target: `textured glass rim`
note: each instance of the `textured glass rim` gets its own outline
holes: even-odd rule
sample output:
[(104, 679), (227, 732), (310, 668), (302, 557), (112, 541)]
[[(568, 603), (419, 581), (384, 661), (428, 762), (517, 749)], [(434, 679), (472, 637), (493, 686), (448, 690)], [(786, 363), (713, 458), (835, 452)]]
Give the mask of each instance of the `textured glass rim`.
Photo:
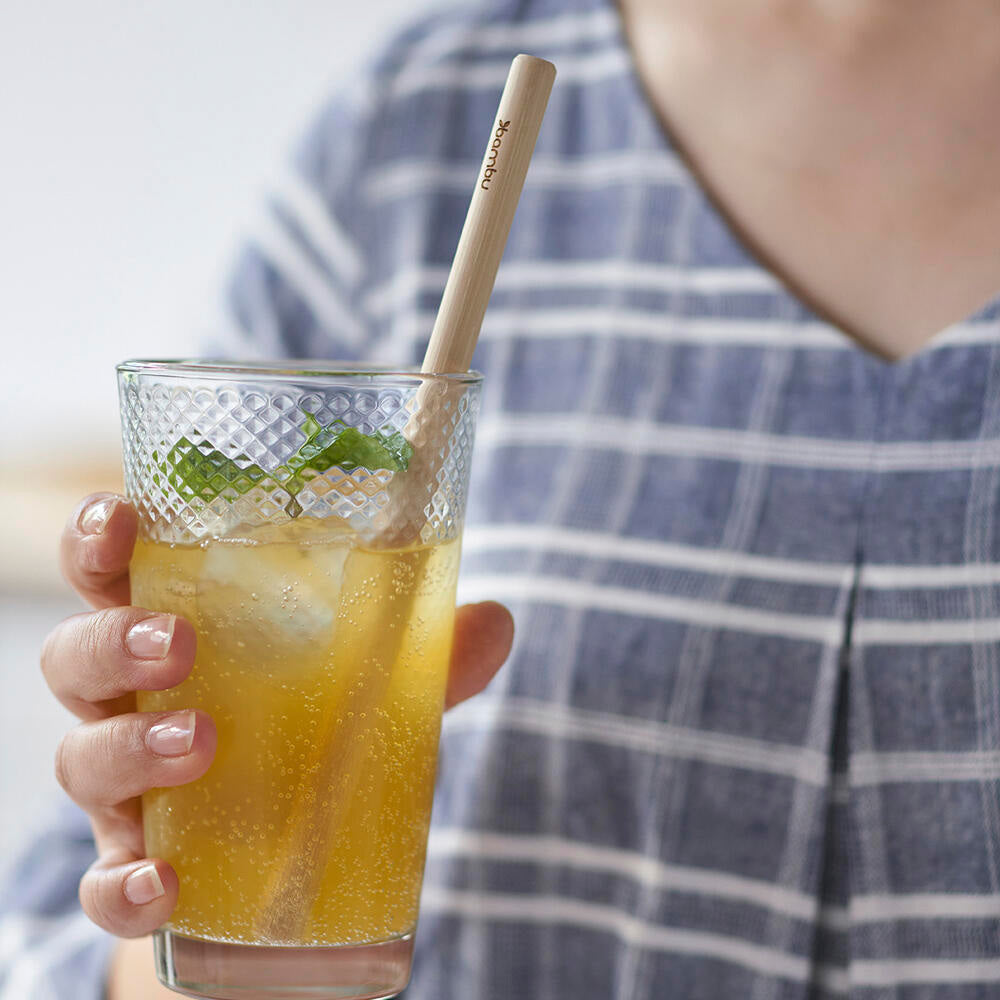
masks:
[(373, 364), (320, 360), (229, 361), (212, 359), (127, 359), (116, 366), (116, 372), (182, 379), (203, 379), (246, 382), (284, 380), (291, 382), (322, 385), (333, 379), (356, 379), (360, 381), (401, 380), (415, 384), (434, 381), (447, 384), (478, 385), (484, 379), (479, 371), (452, 373), (425, 373), (415, 366), (393, 367)]

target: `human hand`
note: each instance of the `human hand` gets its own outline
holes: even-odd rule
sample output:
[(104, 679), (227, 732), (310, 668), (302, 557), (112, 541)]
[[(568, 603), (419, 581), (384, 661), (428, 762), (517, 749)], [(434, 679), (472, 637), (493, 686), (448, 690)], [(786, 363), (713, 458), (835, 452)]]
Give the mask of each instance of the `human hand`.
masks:
[[(146, 858), (142, 829), (140, 795), (149, 788), (182, 785), (203, 775), (213, 760), (216, 737), (211, 717), (200, 711), (137, 713), (134, 691), (173, 688), (188, 676), (194, 664), (196, 638), (191, 624), (184, 619), (129, 605), (129, 562), (137, 533), (136, 511), (123, 497), (99, 493), (84, 500), (68, 521), (60, 543), (63, 575), (96, 611), (74, 615), (55, 627), (44, 642), (41, 667), (52, 692), (83, 721), (65, 736), (56, 753), (56, 775), (64, 790), (90, 815), (99, 857), (80, 881), (80, 901), (93, 922), (119, 937), (142, 937), (166, 921), (177, 902), (178, 876), (164, 860)], [(510, 650), (514, 626), (509, 612), (499, 604), (488, 602), (458, 608), (446, 701), (448, 708), (480, 691), (496, 673)]]

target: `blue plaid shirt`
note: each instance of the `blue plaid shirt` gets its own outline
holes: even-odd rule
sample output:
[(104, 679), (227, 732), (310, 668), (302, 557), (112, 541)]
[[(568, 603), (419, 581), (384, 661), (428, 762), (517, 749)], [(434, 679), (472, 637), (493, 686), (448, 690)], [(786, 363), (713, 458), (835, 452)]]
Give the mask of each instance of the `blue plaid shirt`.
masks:
[[(555, 61), (560, 71), (474, 362), (487, 375), (462, 573), (464, 599), (497, 598), (510, 603), (519, 625), (512, 660), (486, 693), (448, 714), (410, 1000), (572, 998), (985, 1000), (1000, 994), (1000, 302), (941, 333), (911, 361), (886, 365), (813, 313), (751, 254), (681, 161), (644, 98), (611, 0), (505, 0), (425, 20), (390, 44), (363, 83), (322, 111), (259, 216), (236, 268), (214, 351), (414, 362), (421, 358), (511, 56), (525, 50)], [(69, 809), (17, 867), (0, 900), (1, 1000), (98, 999), (111, 942), (78, 913), (74, 886), (94, 851), (83, 817)]]

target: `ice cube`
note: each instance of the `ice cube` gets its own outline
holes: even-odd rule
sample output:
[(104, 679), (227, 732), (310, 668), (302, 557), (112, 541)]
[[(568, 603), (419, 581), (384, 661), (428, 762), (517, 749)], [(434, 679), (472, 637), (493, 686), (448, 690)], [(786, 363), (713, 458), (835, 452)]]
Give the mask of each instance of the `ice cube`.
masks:
[(217, 656), (245, 667), (252, 665), (265, 672), (284, 671), (322, 659), (334, 640), (344, 565), (353, 540), (353, 534), (311, 518), (312, 525), (284, 524), (255, 529), (239, 539), (220, 540), (207, 545), (197, 596), (203, 640), (212, 645)]
[(233, 531), (224, 541), (231, 542), (244, 542), (260, 544), (295, 544), (313, 546), (335, 545), (341, 543), (350, 543), (354, 541), (356, 533), (344, 519), (337, 517), (318, 518), (306, 516), (286, 521), (253, 526), (242, 526)]

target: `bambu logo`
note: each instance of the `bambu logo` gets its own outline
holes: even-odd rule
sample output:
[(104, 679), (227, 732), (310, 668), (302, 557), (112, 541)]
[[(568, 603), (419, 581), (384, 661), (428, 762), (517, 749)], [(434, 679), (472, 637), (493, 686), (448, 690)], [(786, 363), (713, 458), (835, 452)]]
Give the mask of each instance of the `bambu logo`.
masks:
[(492, 179), (499, 169), (496, 165), (499, 152), (503, 137), (509, 129), (510, 119), (506, 122), (498, 118), (498, 126), (487, 155), (486, 165), (481, 183), (482, 190), (488, 190)]

